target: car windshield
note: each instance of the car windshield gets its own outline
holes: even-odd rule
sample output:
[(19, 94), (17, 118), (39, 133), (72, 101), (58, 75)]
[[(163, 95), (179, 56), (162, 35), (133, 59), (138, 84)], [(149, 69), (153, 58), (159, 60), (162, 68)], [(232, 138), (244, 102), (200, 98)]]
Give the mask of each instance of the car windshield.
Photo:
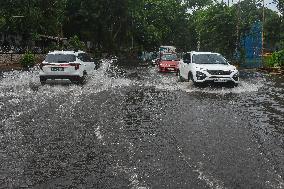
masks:
[(176, 54), (165, 54), (163, 55), (162, 55), (161, 59), (166, 61), (177, 60), (178, 59)]
[(193, 56), (193, 62), (197, 64), (223, 64), (227, 65), (228, 64), (225, 59), (225, 58), (220, 55), (216, 54), (196, 54), (194, 55)]
[(75, 55), (71, 54), (48, 54), (45, 60), (46, 62), (51, 63), (61, 63), (74, 62), (76, 59)]

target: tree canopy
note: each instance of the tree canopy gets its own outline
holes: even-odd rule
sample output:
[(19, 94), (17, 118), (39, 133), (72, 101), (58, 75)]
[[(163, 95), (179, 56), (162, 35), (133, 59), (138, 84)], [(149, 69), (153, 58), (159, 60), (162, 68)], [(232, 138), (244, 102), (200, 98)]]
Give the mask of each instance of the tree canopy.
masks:
[[(195, 50), (199, 47), (203, 50), (217, 51), (231, 57), (238, 46), (240, 41), (240, 37), (246, 33), (254, 22), (263, 20), (261, 1), (257, 0), (244, 0), (239, 4), (235, 4), (229, 7), (224, 3), (218, 1), (208, 0), (0, 0), (0, 32), (21, 34), (27, 36), (33, 36), (30, 34), (38, 34), (71, 38), (76, 35), (83, 41), (91, 41), (93, 44), (93, 49), (109, 52), (130, 49), (156, 50), (159, 45), (174, 45), (179, 49), (184, 51)], [(265, 8), (264, 30), (266, 43), (271, 49), (279, 48), (283, 48), (284, 41), (283, 28), (284, 30), (283, 18), (273, 11)], [(280, 11), (283, 15), (283, 0), (275, 0)]]

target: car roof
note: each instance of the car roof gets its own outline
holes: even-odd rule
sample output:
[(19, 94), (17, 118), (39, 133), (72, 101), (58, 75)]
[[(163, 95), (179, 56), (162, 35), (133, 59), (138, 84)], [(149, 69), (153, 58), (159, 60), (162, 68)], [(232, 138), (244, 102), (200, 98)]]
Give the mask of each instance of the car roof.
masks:
[(161, 55), (172, 55), (172, 54), (176, 55), (176, 53), (168, 53), (170, 52), (163, 53), (162, 51)]
[(72, 54), (76, 56), (78, 56), (79, 53), (86, 53), (83, 51), (79, 51), (81, 50), (77, 51), (67, 51), (61, 50), (63, 51), (56, 51), (58, 50), (47, 53), (49, 54)]
[(186, 53), (197, 54), (215, 54), (219, 55), (219, 53), (209, 52), (204, 52), (194, 51), (190, 51), (192, 52), (188, 52)]

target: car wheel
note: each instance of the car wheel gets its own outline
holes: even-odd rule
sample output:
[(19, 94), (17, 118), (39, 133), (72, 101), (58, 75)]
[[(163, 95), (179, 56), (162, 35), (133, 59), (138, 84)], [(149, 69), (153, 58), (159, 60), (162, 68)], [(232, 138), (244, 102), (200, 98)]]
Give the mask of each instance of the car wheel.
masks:
[(48, 80), (44, 77), (40, 76), (40, 81), (41, 85), (45, 85), (46, 84), (46, 80)]
[(79, 76), (72, 79), (71, 82), (74, 84), (79, 85), (84, 84), (86, 79), (85, 78), (85, 74), (81, 77)]
[(86, 81), (87, 73), (88, 72), (84, 71), (83, 76), (79, 78), (79, 82), (80, 84), (84, 84)]
[(201, 84), (197, 82), (194, 81), (192, 73), (190, 72), (188, 75), (188, 81), (192, 80), (190, 81), (192, 81), (194, 86), (198, 87), (202, 85)]
[(195, 86), (196, 83), (193, 78), (193, 76), (191, 72), (189, 72), (188, 75), (188, 81), (190, 81), (191, 80)]
[(180, 71), (178, 70), (176, 75), (178, 76), (178, 81), (180, 82), (184, 82), (186, 80), (180, 75)]
[(70, 79), (70, 81), (74, 84), (79, 84), (79, 80), (81, 79), (78, 78), (73, 78), (75, 79)]
[(180, 74), (178, 69), (176, 72), (176, 76), (179, 76)]
[(230, 86), (231, 88), (238, 87), (238, 83), (236, 83), (232, 82), (231, 84), (230, 82)]

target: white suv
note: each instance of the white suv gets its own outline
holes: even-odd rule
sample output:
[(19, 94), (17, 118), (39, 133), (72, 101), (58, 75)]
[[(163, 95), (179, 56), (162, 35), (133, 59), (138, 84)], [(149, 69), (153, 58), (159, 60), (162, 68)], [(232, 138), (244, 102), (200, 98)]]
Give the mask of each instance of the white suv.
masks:
[(223, 56), (218, 53), (204, 52), (198, 52), (192, 51), (194, 52), (189, 52), (184, 54), (183, 59), (179, 62), (178, 71), (179, 76), (181, 81), (186, 80), (192, 80), (195, 86), (196, 85), (203, 83), (213, 82), (218, 83), (231, 83), (235, 86), (237, 86), (239, 82), (239, 73), (235, 66), (229, 64)]
[(69, 79), (71, 82), (76, 83), (83, 83), (85, 80), (85, 76), (96, 68), (96, 64), (95, 63), (88, 55), (88, 54), (82, 51), (55, 51), (48, 53), (45, 59), (40, 65), (40, 83), (45, 84), (48, 79)]

